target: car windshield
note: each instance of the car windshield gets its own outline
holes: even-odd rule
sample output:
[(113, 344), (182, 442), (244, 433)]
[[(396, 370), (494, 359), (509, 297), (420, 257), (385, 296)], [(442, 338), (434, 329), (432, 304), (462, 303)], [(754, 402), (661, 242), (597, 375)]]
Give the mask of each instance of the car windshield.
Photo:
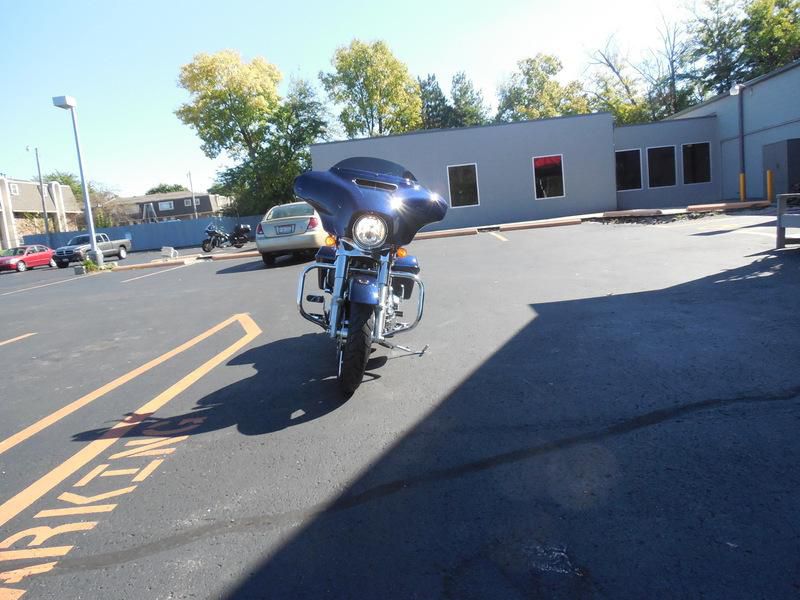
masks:
[(20, 256), (25, 254), (25, 247), (14, 247), (16, 248), (11, 248), (0, 252), (0, 256)]
[(69, 240), (68, 245), (80, 245), (89, 243), (89, 235), (80, 235), (73, 238)]
[(293, 204), (274, 207), (266, 215), (265, 219), (277, 219), (291, 217), (295, 217), (312, 216), (314, 211), (312, 207), (309, 204), (304, 203), (300, 204)]

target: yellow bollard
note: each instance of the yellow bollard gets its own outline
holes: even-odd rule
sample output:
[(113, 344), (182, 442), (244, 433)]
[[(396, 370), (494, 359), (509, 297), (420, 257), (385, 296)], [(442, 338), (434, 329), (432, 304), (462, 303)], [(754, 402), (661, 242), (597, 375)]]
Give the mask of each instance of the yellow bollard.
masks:
[(771, 169), (767, 169), (766, 174), (767, 201), (771, 203), (773, 200), (773, 190), (774, 192), (773, 183), (773, 173)]
[(746, 186), (745, 173), (739, 173), (739, 198), (743, 203), (746, 199)]

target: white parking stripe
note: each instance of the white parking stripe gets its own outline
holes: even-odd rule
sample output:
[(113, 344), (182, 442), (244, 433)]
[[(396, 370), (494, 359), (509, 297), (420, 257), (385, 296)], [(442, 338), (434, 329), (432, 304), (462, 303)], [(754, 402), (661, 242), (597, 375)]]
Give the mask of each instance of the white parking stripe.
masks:
[(90, 276), (98, 275), (103, 272), (98, 273), (91, 273), (86, 275), (82, 277), (76, 277), (70, 278), (48, 283), (20, 289), (7, 292), (0, 294), (2, 296), (10, 295), (54, 285), (83, 279)]
[(498, 233), (494, 232), (489, 232), (491, 235), (502, 241), (507, 242), (509, 241), (506, 237)]
[(144, 278), (174, 270), (186, 267), (189, 265), (180, 265), (170, 268), (161, 270), (143, 275), (128, 279), (122, 281), (121, 283), (124, 283), (133, 281)]

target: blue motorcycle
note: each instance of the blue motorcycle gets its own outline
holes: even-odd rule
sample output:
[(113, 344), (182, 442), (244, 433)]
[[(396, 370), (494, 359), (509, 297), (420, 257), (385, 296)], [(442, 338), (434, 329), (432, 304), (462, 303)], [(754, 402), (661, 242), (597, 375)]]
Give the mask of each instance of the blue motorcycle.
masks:
[[(325, 231), (329, 233), (328, 245), (319, 249), (315, 263), (303, 269), (298, 286), (297, 303), (301, 316), (324, 329), (337, 344), (338, 382), (344, 396), (349, 399), (361, 383), (373, 344), (423, 355), (427, 346), (420, 353), (390, 341), (396, 334), (414, 329), (422, 318), (425, 294), (418, 261), (402, 247), (410, 243), (420, 228), (444, 218), (448, 206), (441, 197), (420, 185), (412, 173), (400, 165), (382, 159), (358, 157), (343, 160), (326, 172), (314, 171), (298, 176), (294, 183), (294, 195), (313, 206), (320, 215)], [(401, 302), (411, 298), (417, 288), (417, 306), (414, 319), (409, 322), (402, 321)], [(306, 276), (316, 270), (318, 287), (327, 295), (305, 294)], [(320, 304), (322, 312), (314, 313), (306, 311), (305, 302)]]

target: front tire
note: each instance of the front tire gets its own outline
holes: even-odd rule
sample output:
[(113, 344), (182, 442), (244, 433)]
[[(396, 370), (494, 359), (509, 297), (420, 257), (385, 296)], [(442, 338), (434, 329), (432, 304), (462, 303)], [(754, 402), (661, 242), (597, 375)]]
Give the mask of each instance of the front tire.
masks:
[(210, 239), (207, 239), (202, 242), (202, 248), (203, 252), (210, 253), (212, 249), (212, 243)]
[(16, 264), (16, 268), (17, 272), (23, 272), (27, 270), (27, 266), (25, 262), (24, 261), (20, 261)]
[(338, 379), (341, 391), (345, 399), (350, 398), (359, 386), (362, 380), (370, 354), (373, 327), (374, 323), (374, 307), (370, 305), (351, 302), (349, 306), (348, 334), (345, 342), (339, 351), (339, 366)]
[(121, 260), (125, 259), (127, 256), (127, 251), (125, 247), (124, 246), (120, 246), (118, 250), (118, 259)]
[(49, 267), (53, 268), (56, 267), (57, 267), (57, 262), (54, 260), (56, 259), (51, 258), (49, 262)]
[(58, 268), (67, 268), (69, 264), (69, 262), (64, 262), (58, 261), (57, 264)]

